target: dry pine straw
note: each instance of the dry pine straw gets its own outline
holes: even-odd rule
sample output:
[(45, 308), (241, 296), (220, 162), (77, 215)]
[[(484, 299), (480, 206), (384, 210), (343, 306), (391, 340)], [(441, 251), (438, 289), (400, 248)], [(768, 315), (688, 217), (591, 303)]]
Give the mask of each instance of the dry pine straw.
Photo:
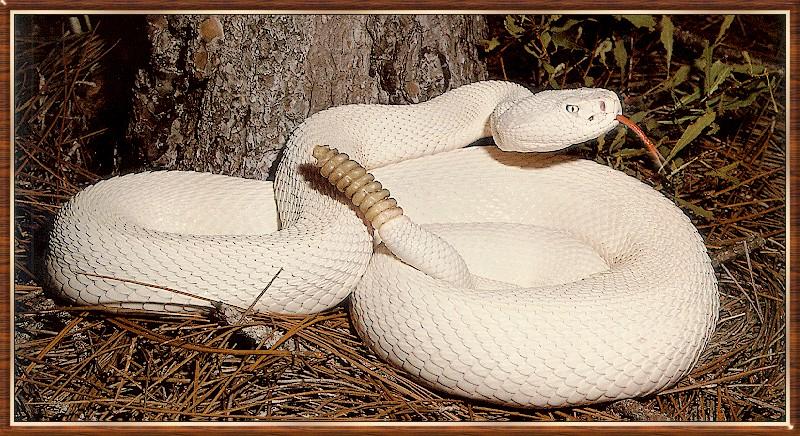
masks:
[[(50, 89), (18, 94), (16, 203), (15, 254), (15, 419), (19, 421), (334, 420), (458, 421), (462, 420), (599, 421), (631, 420), (772, 421), (785, 419), (785, 171), (784, 126), (769, 100), (758, 101), (760, 113), (727, 144), (706, 138), (685, 166), (659, 176), (646, 161), (629, 163), (625, 170), (667, 193), (670, 186), (704, 236), (717, 265), (722, 307), (716, 332), (693, 372), (672, 389), (646, 398), (585, 407), (537, 411), (506, 408), (448, 398), (426, 388), (376, 358), (354, 332), (345, 305), (310, 317), (251, 315), (240, 324), (226, 325), (218, 320), (220, 313), (208, 310), (192, 315), (158, 314), (91, 307), (69, 307), (66, 302), (53, 302), (36, 282), (31, 260), (40, 256), (34, 240), (62, 202), (93, 178), (80, 146), (101, 131), (86, 131), (91, 114), (80, 87), (92, 83), (94, 69), (104, 50), (94, 37), (85, 35), (60, 42), (58, 46), (17, 45), (25, 49), (50, 51), (38, 68)], [(16, 89), (28, 89), (36, 75), (23, 56)], [(716, 170), (738, 161), (735, 173), (720, 175)], [(255, 327), (265, 334), (260, 342), (253, 342), (248, 334)], [(620, 161), (606, 155), (608, 165), (619, 166)]]

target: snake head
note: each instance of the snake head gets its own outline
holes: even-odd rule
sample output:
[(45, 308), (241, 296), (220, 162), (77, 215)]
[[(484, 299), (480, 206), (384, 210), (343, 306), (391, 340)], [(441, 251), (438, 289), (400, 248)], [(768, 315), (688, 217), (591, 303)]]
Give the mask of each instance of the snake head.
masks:
[(609, 90), (597, 88), (582, 88), (578, 89), (543, 91), (523, 99), (506, 101), (499, 104), (490, 117), (490, 125), (495, 142), (500, 149), (507, 151), (530, 152), (547, 152), (561, 149), (596, 138), (615, 128), (618, 124), (617, 115), (622, 113), (622, 105), (617, 95)]

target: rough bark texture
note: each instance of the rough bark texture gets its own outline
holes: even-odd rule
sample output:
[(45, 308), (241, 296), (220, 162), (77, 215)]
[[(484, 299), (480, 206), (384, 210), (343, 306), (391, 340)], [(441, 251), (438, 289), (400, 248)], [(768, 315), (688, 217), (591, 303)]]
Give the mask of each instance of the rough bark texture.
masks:
[(265, 180), (278, 154), (294, 128), (311, 114), (330, 107), (350, 103), (380, 103), (403, 104), (421, 102), (457, 86), (486, 78), (486, 69), (476, 50), (487, 29), (483, 17), (455, 15), (219, 15), (160, 15), (148, 17), (148, 36), (153, 46), (149, 66), (137, 74), (133, 114), (129, 135), (150, 167), (206, 171)]

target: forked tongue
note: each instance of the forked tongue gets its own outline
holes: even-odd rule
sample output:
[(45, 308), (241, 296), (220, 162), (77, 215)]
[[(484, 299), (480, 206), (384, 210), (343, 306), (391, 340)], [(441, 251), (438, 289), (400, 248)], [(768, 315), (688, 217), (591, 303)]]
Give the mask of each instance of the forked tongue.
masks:
[(649, 139), (640, 127), (630, 119), (620, 113), (616, 118), (616, 119), (634, 132), (641, 139), (648, 151), (651, 158), (658, 168), (660, 170), (666, 162), (666, 160), (658, 151), (655, 145), (650, 138)]

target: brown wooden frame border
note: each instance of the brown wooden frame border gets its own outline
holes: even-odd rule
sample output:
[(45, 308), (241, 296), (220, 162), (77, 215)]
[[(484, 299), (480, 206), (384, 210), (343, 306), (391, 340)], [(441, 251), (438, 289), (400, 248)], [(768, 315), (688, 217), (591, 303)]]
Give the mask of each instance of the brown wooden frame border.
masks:
[[(629, 0), (607, 0), (601, 3), (589, 0), (519, 1), (463, 0), (459, 2), (436, 0), (340, 0), (332, 1), (310, 0), (229, 0), (224, 2), (177, 0), (168, 3), (162, 0), (126, 0), (123, 4), (116, 0), (0, 0), (0, 216), (0, 346), (0, 433), (15, 433), (36, 435), (71, 434), (135, 434), (140, 432), (181, 435), (209, 433), (228, 435), (264, 433), (310, 433), (323, 435), (344, 433), (373, 434), (397, 432), (420, 435), (434, 433), (476, 435), (491, 431), (507, 434), (529, 433), (533, 430), (547, 434), (568, 434), (592, 431), (606, 434), (629, 433), (655, 436), (669, 433), (724, 434), (757, 434), (790, 433), (793, 426), (783, 427), (736, 424), (707, 425), (690, 423), (674, 426), (635, 424), (584, 426), (515, 423), (453, 424), (350, 423), (244, 424), (205, 425), (176, 423), (172, 425), (144, 427), (137, 423), (118, 425), (70, 424), (10, 426), (11, 314), (10, 296), (11, 240), (11, 172), (10, 27), (11, 11), (60, 10), (93, 11), (116, 10), (125, 11), (192, 10), (339, 11), (424, 11), (457, 10), (467, 12), (561, 10), (640, 10), (699, 11), (789, 11), (789, 110), (788, 136), (790, 159), (788, 163), (789, 191), (789, 255), (800, 251), (800, 235), (796, 226), (800, 203), (800, 145), (797, 132), (800, 128), (800, 67), (800, 3), (788, 0), (688, 0), (644, 2)], [(787, 356), (795, 358), (800, 351), (798, 288), (800, 284), (800, 264), (793, 262), (795, 255), (788, 260), (790, 297), (790, 327)], [(800, 397), (797, 383), (800, 366), (796, 358), (789, 361), (790, 407), (788, 418), (793, 423), (800, 412)]]

